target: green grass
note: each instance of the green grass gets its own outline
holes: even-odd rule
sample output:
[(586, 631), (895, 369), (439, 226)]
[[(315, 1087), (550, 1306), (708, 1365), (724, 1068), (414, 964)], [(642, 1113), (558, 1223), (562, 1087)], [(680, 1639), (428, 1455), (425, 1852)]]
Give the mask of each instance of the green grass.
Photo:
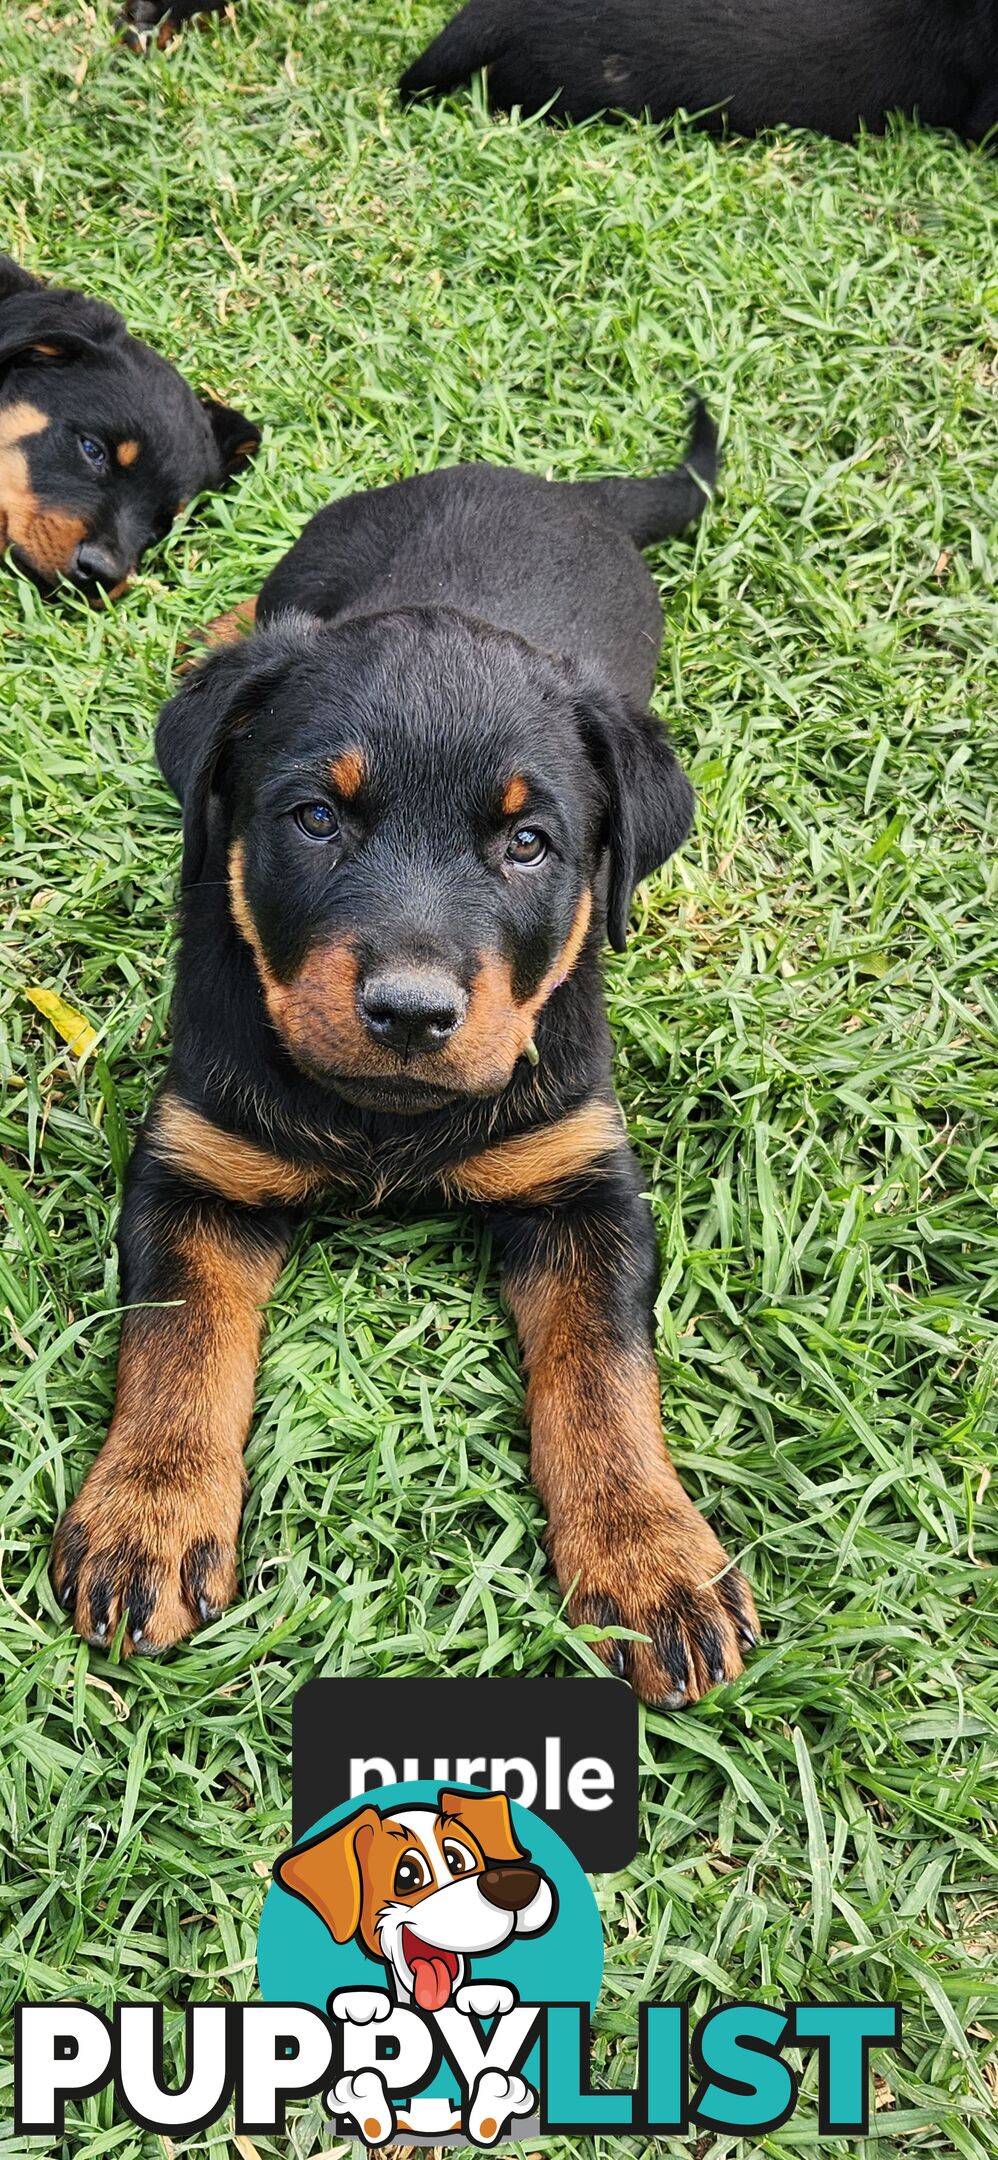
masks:
[[(242, 0), (238, 18), (141, 65), (114, 48), (104, 4), (44, 0), (6, 12), (0, 33), (1, 237), (31, 267), (104, 294), (199, 380), (267, 422), (263, 452), (244, 481), (180, 525), (111, 614), (42, 603), (8, 570), (0, 572), (5, 862), (2, 1177), (11, 1201), (1, 1276), (11, 1471), (3, 1535), (3, 1997), (251, 1997), (263, 1875), (288, 1833), (291, 1701), (313, 1673), (580, 1673), (593, 1656), (567, 1629), (542, 1555), (513, 1342), (477, 1230), (458, 1216), (329, 1220), (298, 1248), (274, 1302), (261, 1372), (239, 1603), (176, 1658), (121, 1667), (73, 1641), (46, 1585), (49, 1532), (95, 1452), (111, 1405), (117, 1318), (112, 1232), (127, 1145), (166, 1058), (179, 817), (151, 762), (152, 724), (184, 632), (249, 593), (328, 495), (467, 456), (574, 475), (660, 468), (678, 454), (686, 384), (699, 383), (725, 425), (725, 491), (698, 534), (655, 557), (669, 619), (659, 701), (700, 791), (696, 835), (638, 900), (629, 955), (607, 967), (621, 1095), (654, 1200), (665, 1271), (658, 1314), (667, 1424), (684, 1477), (754, 1581), (767, 1636), (746, 1677), (686, 1715), (642, 1718), (642, 1857), (600, 1888), (609, 1952), (598, 2030), (603, 2074), (624, 2081), (639, 1997), (897, 1997), (905, 2007), (904, 2055), (881, 2060), (879, 2146), (979, 2160), (994, 2152), (998, 1928), (994, 1456), (998, 1331), (998, 859), (996, 825), (998, 202), (994, 161), (910, 129), (848, 147), (795, 136), (725, 146), (683, 132), (491, 123), (478, 95), (403, 115), (390, 85), (443, 10), (421, 2)], [(78, 1067), (24, 995), (36, 983), (58, 987), (99, 1028), (99, 1051)], [(114, 2120), (101, 2099), (64, 2150), (162, 2160), (163, 2143)], [(796, 2118), (747, 2154), (815, 2150), (814, 2061)], [(301, 2157), (323, 2142), (315, 2108), (289, 2141)], [(195, 2149), (233, 2152), (223, 2125)]]

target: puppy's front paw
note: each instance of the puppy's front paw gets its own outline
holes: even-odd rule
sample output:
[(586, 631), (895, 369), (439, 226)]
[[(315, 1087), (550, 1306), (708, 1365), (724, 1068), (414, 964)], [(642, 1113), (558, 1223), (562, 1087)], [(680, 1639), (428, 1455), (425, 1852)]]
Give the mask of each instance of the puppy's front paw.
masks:
[(468, 2133), (476, 2145), (488, 2147), (495, 2144), (513, 2118), (531, 2114), (537, 2104), (536, 2094), (521, 2076), (487, 2068), (480, 2074), (474, 2089), (468, 2114)]
[(255, 621), (256, 599), (252, 598), (237, 604), (225, 613), (191, 632), (180, 641), (177, 648), (177, 669), (180, 674), (190, 673), (204, 658), (206, 651), (238, 643), (252, 632)]
[(326, 2104), (332, 2113), (347, 2117), (355, 2123), (365, 2143), (369, 2145), (383, 2144), (395, 2132), (396, 2120), (384, 2081), (375, 2069), (367, 2069), (339, 2077), (326, 2096)]
[(516, 1991), (506, 1983), (496, 1982), (469, 1982), (457, 1990), (454, 1997), (454, 2006), (462, 2015), (474, 2015), (482, 2019), (506, 2015), (517, 2003)]
[(52, 1581), (59, 1603), (72, 1614), (76, 1631), (97, 1647), (109, 1645), (124, 1615), (123, 1652), (158, 1653), (185, 1639), (202, 1623), (215, 1618), (231, 1602), (236, 1590), (236, 1546), (242, 1497), (241, 1468), (206, 1464), (201, 1477), (179, 1464), (174, 1478), (145, 1482), (140, 1453), (108, 1442), (101, 1451), (76, 1498), (58, 1525), (53, 1548)]
[(750, 1587), (738, 1569), (731, 1567), (715, 1535), (676, 1482), (674, 1491), (636, 1520), (633, 1511), (618, 1529), (610, 1516), (588, 1526), (588, 1534), (560, 1535), (553, 1541), (559, 1578), (564, 1585), (576, 1579), (568, 1613), (574, 1624), (629, 1628), (649, 1639), (645, 1642), (607, 1641), (596, 1646), (608, 1665), (650, 1705), (673, 1710), (698, 1699), (715, 1686), (736, 1678), (743, 1670), (743, 1655), (757, 1644), (761, 1632)]
[(338, 1991), (331, 1996), (328, 2007), (333, 2018), (342, 2023), (365, 2025), (372, 2022), (383, 2022), (391, 2016), (393, 2007), (391, 1999), (385, 1991), (372, 1989), (349, 1989)]

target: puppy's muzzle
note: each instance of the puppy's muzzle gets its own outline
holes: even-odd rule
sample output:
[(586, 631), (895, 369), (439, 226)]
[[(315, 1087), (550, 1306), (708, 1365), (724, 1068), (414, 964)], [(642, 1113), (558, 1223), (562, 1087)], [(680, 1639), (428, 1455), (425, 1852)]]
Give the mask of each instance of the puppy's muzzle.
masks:
[(102, 589), (109, 591), (117, 590), (127, 578), (132, 567), (123, 556), (106, 545), (92, 540), (84, 540), (76, 547), (71, 566), (71, 576), (86, 592)]
[(451, 1039), (467, 1015), (468, 995), (454, 978), (440, 971), (421, 969), (382, 969), (368, 976), (358, 988), (357, 1009), (362, 1025), (375, 1042), (396, 1052), (403, 1060), (442, 1049)]
[(491, 1904), (503, 1911), (518, 1912), (529, 1905), (539, 1890), (541, 1879), (539, 1870), (530, 1866), (512, 1864), (487, 1867), (480, 1878), (481, 1895)]

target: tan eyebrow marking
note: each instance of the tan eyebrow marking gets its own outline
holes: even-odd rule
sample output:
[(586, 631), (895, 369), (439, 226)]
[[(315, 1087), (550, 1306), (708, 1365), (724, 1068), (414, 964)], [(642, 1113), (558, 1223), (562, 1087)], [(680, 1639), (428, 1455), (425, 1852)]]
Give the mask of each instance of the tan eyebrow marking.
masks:
[(38, 408), (25, 401), (18, 401), (4, 409), (0, 416), (0, 449), (12, 446), (29, 436), (45, 431), (49, 425), (49, 416)]
[(345, 751), (332, 761), (328, 771), (334, 787), (344, 800), (351, 800), (359, 791), (364, 781), (366, 770), (364, 758), (359, 749), (352, 748)]
[(125, 439), (117, 445), (115, 453), (117, 462), (124, 467), (128, 467), (135, 463), (140, 454), (140, 443), (134, 439)]
[(517, 773), (511, 777), (505, 788), (502, 799), (502, 809), (507, 816), (513, 816), (523, 808), (528, 798), (529, 792), (526, 781), (522, 774)]

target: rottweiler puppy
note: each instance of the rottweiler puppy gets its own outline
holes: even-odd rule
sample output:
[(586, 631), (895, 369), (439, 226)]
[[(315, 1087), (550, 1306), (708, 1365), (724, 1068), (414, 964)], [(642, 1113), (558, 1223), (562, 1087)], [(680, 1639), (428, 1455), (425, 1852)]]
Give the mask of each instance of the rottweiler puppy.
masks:
[(141, 53), (154, 41), (162, 50), (186, 22), (226, 12), (234, 0), (125, 0), (114, 26), (122, 33), (123, 42), (132, 50)]
[(750, 1590), (681, 1486), (663, 1444), (653, 1340), (657, 1253), (650, 1211), (614, 1092), (599, 960), (605, 937), (623, 949), (632, 890), (685, 839), (694, 798), (660, 722), (647, 711), (662, 632), (660, 600), (638, 549), (697, 520), (715, 475), (715, 428), (700, 407), (686, 464), (660, 477), (563, 484), (484, 465), (442, 469), (324, 509), (262, 587), (255, 633), (206, 660), (162, 711), (156, 736), (160, 766), (183, 806), (182, 932), (171, 1066), (129, 1164), (120, 1234), (124, 1319), (115, 1410), (108, 1438), (56, 1534), (54, 1587), (82, 1635), (105, 1644), (126, 1620), (125, 1648), (163, 1650), (231, 1600), (261, 1318), (302, 1208), (427, 1192), (482, 1210), (492, 1230), (527, 1369), (533, 1476), (548, 1512), (551, 1555), (574, 1622), (636, 1630), (640, 1639), (603, 1648), (649, 1702), (678, 1706), (737, 1673), (758, 1629)]
[(201, 491), (221, 486), (257, 449), (261, 431), (238, 411), (195, 393), (172, 365), (130, 333), (114, 309), (74, 291), (47, 286), (0, 255), (0, 550), (9, 548), (15, 563), (46, 591), (65, 579), (92, 600), (117, 596), (149, 546), (165, 535), (179, 509)]
[(729, 126), (743, 135), (783, 123), (847, 140), (861, 125), (881, 132), (890, 113), (899, 112), (979, 141), (998, 124), (998, 0), (737, 0), (605, 0), (470, 0), (401, 78), (402, 97), (447, 92), (487, 67), (490, 100), (497, 109), (549, 107), (549, 117), (579, 120), (601, 113), (622, 112), (664, 121), (680, 107), (711, 129)]

